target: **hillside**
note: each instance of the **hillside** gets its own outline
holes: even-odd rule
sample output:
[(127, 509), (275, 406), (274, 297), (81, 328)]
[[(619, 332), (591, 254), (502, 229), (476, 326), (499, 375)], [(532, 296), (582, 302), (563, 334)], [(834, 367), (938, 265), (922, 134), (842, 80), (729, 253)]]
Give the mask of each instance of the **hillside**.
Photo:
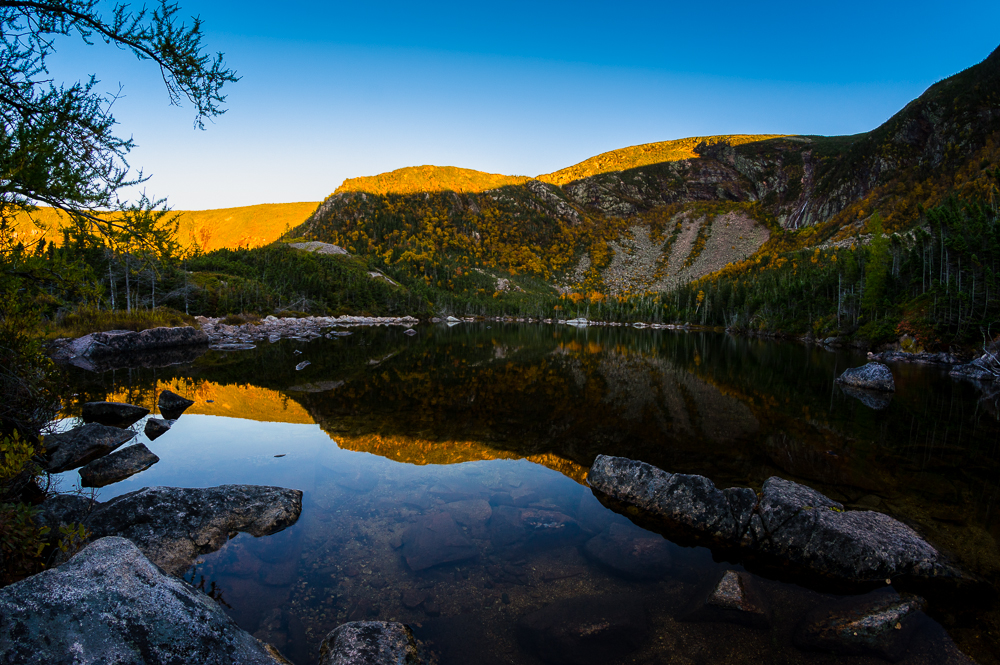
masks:
[(939, 204), (951, 193), (985, 192), (986, 169), (1000, 161), (1000, 48), (981, 63), (936, 84), (878, 128), (864, 134), (843, 137), (746, 135), (700, 137), (640, 145), (602, 154), (570, 167), (529, 180), (449, 167), (422, 166), (347, 181), (291, 234), (337, 244), (365, 257), (401, 279), (411, 278), (460, 294), (482, 295), (514, 286), (529, 289), (528, 276), (552, 285), (605, 297), (659, 292), (693, 280), (762, 251), (781, 251), (850, 239), (866, 232), (873, 213), (879, 212), (887, 233), (911, 229), (920, 219), (920, 210)]
[[(268, 204), (200, 211), (174, 211), (180, 218), (178, 241), (185, 247), (198, 247), (205, 252), (223, 248), (258, 247), (275, 241), (291, 228), (299, 224), (315, 210), (318, 204), (314, 202)], [(13, 231), (27, 243), (43, 238), (58, 245), (62, 242), (61, 228), (69, 219), (61, 211), (51, 208), (40, 208), (31, 213), (19, 213), (14, 220)]]

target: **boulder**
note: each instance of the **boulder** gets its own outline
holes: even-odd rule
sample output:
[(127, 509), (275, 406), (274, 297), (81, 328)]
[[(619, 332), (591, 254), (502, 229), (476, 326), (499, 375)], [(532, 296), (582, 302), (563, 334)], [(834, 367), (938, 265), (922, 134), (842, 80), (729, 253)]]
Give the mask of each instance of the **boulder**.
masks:
[(642, 462), (599, 455), (591, 468), (588, 480), (595, 491), (615, 502), (642, 509), (636, 516), (660, 528), (672, 539), (697, 536), (698, 541), (723, 550), (741, 550), (744, 556), (824, 579), (866, 585), (901, 576), (916, 579), (947, 578), (968, 579), (911, 528), (880, 512), (845, 510), (842, 505), (805, 486), (775, 477), (766, 480), (759, 499), (751, 488), (716, 489), (707, 478), (668, 473)]
[(728, 570), (697, 596), (689, 608), (678, 617), (683, 621), (700, 622), (720, 622), (733, 623), (754, 628), (766, 628), (770, 626), (772, 617), (771, 608), (755, 579), (749, 572)]
[(159, 327), (138, 332), (121, 330), (93, 333), (74, 340), (71, 344), (71, 350), (75, 355), (87, 358), (97, 358), (126, 353), (134, 353), (169, 347), (206, 345), (210, 342), (206, 333), (193, 327)]
[(858, 388), (884, 392), (895, 392), (895, 386), (891, 371), (886, 365), (876, 362), (870, 362), (861, 367), (846, 369), (835, 382)]
[(668, 573), (671, 567), (670, 544), (661, 536), (630, 525), (612, 524), (606, 530), (587, 541), (584, 547), (584, 555), (620, 576), (630, 579), (640, 580), (661, 578)]
[(43, 442), (46, 450), (47, 462), (44, 469), (51, 473), (58, 473), (78, 468), (97, 458), (110, 453), (135, 436), (135, 432), (90, 422), (65, 432), (45, 436)]
[(4, 662), (24, 665), (60, 663), (142, 663), (149, 665), (176, 663), (270, 665), (289, 663), (276, 650), (243, 631), (225, 613), (221, 605), (178, 578), (166, 574), (147, 559), (134, 544), (123, 538), (109, 537), (93, 542), (68, 562), (0, 590), (0, 651)]
[(459, 524), (468, 529), (470, 535), (474, 538), (487, 538), (486, 525), (492, 516), (493, 510), (489, 503), (484, 499), (466, 499), (448, 503), (443, 507), (455, 520)]
[(40, 505), (41, 511), (35, 518), (37, 526), (46, 526), (50, 529), (49, 538), (54, 541), (59, 539), (59, 526), (84, 523), (90, 513), (99, 503), (93, 499), (77, 494), (52, 494)]
[(756, 549), (760, 553), (829, 578), (862, 583), (872, 583), (899, 576), (925, 578), (952, 574), (950, 568), (936, 550), (909, 527), (887, 515), (872, 511), (845, 511), (842, 505), (809, 488), (773, 476), (765, 482), (758, 512), (764, 530), (757, 537)]
[(404, 531), (402, 538), (403, 546), (403, 555), (411, 570), (418, 571), (445, 563), (465, 560), (478, 556), (478, 551), (470, 539), (463, 533), (450, 513), (435, 513), (420, 518)]
[(858, 597), (851, 597), (820, 606), (809, 613), (796, 628), (793, 641), (799, 648), (846, 655), (873, 655), (892, 662), (902, 659), (915, 633), (928, 620), (923, 611), (926, 603), (922, 598), (911, 595), (901, 595), (891, 588), (886, 588)]
[(995, 360), (988, 355), (985, 355), (966, 364), (954, 366), (949, 372), (951, 376), (989, 382), (997, 380), (1000, 376), (1000, 366), (997, 365)]
[(82, 416), (85, 423), (96, 422), (105, 425), (122, 428), (127, 428), (140, 420), (149, 413), (149, 409), (131, 404), (114, 402), (89, 402), (82, 405)]
[(188, 408), (194, 404), (194, 401), (178, 395), (168, 390), (160, 391), (157, 403), (159, 409), (166, 419), (173, 420), (179, 417)]
[(562, 665), (601, 665), (622, 660), (622, 656), (639, 648), (646, 638), (648, 629), (644, 608), (633, 595), (617, 595), (589, 596), (562, 599), (522, 617), (517, 624), (518, 638), (526, 649), (546, 662)]
[(168, 431), (172, 425), (172, 421), (158, 418), (149, 418), (146, 422), (144, 428), (145, 435), (152, 441)]
[(293, 524), (298, 520), (302, 507), (302, 491), (264, 486), (240, 485), (224, 485), (210, 488), (186, 488), (150, 487), (117, 497), (97, 505), (85, 523), (95, 538), (113, 535), (125, 537), (134, 542), (151, 561), (172, 575), (182, 574), (198, 556), (218, 550), (234, 532), (246, 532), (256, 537), (273, 534)]
[(148, 468), (160, 460), (144, 444), (140, 443), (125, 448), (109, 455), (95, 460), (80, 469), (81, 487), (102, 487), (123, 480)]
[(343, 624), (331, 631), (320, 645), (319, 665), (419, 665), (424, 661), (419, 654), (416, 639), (408, 626), (396, 622), (376, 621), (356, 621)]
[(734, 543), (740, 539), (740, 524), (731, 512), (728, 496), (705, 477), (685, 474), (670, 474), (648, 464), (627, 459), (600, 455), (593, 463), (587, 481), (595, 488), (615, 499), (636, 505), (678, 529), (704, 539), (726, 543)]

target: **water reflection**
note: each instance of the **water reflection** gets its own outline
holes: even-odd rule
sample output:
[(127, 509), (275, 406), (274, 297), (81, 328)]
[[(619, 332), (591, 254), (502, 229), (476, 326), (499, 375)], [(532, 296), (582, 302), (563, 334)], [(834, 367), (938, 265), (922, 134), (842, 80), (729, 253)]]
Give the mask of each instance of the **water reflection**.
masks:
[[(850, 507), (887, 512), (916, 528), (967, 568), (995, 582), (1000, 566), (996, 541), (1000, 428), (994, 415), (980, 407), (975, 389), (924, 366), (893, 366), (898, 391), (889, 403), (867, 404), (833, 385), (842, 369), (865, 362), (861, 355), (717, 335), (610, 329), (571, 330), (537, 326), (480, 328), (466, 325), (423, 330), (414, 340), (392, 330), (372, 330), (335, 340), (283, 342), (244, 353), (208, 353), (192, 364), (172, 368), (74, 374), (81, 400), (105, 398), (152, 406), (158, 390), (169, 389), (197, 401), (167, 434), (148, 445), (162, 460), (151, 469), (101, 491), (101, 500), (147, 485), (209, 486), (226, 483), (274, 484), (306, 492), (300, 523), (269, 539), (239, 536), (200, 563), (196, 574), (217, 585), (240, 625), (277, 645), (299, 665), (311, 662), (322, 636), (342, 621), (371, 617), (411, 622), (443, 662), (538, 662), (516, 625), (544, 605), (570, 598), (634, 598), (644, 609), (635, 652), (623, 643), (623, 662), (812, 662), (826, 658), (792, 647), (792, 633), (802, 614), (827, 600), (822, 595), (775, 581), (759, 580), (774, 616), (771, 630), (678, 621), (683, 609), (727, 568), (703, 549), (679, 548), (601, 506), (583, 483), (586, 469), (599, 452), (642, 459), (672, 471), (705, 474), (718, 485), (758, 486), (771, 474), (807, 483)], [(979, 662), (995, 662), (997, 614), (956, 600), (951, 606), (928, 609)]]

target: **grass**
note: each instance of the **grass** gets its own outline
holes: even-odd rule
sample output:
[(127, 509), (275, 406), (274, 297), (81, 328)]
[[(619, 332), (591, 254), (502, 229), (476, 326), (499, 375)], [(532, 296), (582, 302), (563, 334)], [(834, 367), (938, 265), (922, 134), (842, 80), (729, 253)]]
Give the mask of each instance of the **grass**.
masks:
[(46, 339), (77, 337), (91, 333), (112, 330), (130, 330), (138, 332), (144, 330), (158, 327), (197, 326), (194, 317), (169, 308), (158, 307), (152, 310), (136, 310), (132, 312), (89, 309), (82, 309), (66, 315), (60, 319), (53, 322), (47, 322), (41, 332)]

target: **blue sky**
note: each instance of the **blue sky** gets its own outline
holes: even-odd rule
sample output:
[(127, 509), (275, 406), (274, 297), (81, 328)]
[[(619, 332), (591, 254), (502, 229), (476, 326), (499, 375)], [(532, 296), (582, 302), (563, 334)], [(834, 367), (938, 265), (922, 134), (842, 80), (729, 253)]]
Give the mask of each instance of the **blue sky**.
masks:
[(972, 1), (957, 11), (939, 2), (746, 3), (592, 2), (422, 3), (254, 2), (180, 0), (182, 14), (202, 17), (208, 48), (220, 52), (243, 79), (228, 89), (228, 112), (203, 131), (193, 130), (191, 107), (170, 107), (156, 68), (115, 49), (64, 41), (52, 63), (52, 74), (64, 79), (96, 74), (104, 91), (125, 93), (112, 108), (122, 134), (136, 138), (130, 163), (153, 177), (144, 185), (147, 193), (166, 197), (175, 209), (203, 209), (276, 202), (322, 200), (346, 178), (421, 164), (452, 165), (491, 172), (533, 176), (562, 168), (604, 151), (636, 144), (693, 136), (736, 133), (853, 134), (874, 128), (933, 83), (980, 61), (1000, 44), (1000, 3)]

